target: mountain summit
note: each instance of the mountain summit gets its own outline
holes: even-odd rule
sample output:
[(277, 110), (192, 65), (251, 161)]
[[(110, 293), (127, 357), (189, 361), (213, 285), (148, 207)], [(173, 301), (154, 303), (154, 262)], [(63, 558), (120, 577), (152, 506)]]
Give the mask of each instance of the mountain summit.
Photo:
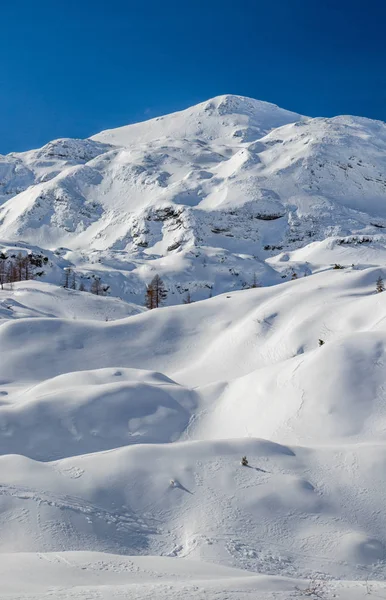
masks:
[(266, 134), (273, 129), (303, 119), (301, 115), (282, 109), (273, 104), (245, 97), (233, 95), (222, 95), (214, 98), (182, 111), (156, 118), (140, 123), (102, 132), (90, 138), (101, 142), (124, 146), (130, 146), (139, 142), (146, 143), (153, 142), (157, 140), (165, 141), (169, 140), (198, 139), (208, 142), (216, 142), (231, 145), (255, 140)]

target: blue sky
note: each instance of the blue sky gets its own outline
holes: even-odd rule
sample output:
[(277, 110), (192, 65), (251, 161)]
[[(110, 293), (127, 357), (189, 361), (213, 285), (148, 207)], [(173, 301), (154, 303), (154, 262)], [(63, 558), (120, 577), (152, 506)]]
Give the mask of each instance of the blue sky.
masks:
[(102, 130), (181, 109), (219, 94), (235, 93), (273, 102), (285, 108), (313, 116), (343, 114), (355, 114), (386, 120), (386, 2), (379, 0), (154, 0), (19, 0), (1, 3), (0, 67), (0, 153), (38, 147), (56, 137), (85, 137)]

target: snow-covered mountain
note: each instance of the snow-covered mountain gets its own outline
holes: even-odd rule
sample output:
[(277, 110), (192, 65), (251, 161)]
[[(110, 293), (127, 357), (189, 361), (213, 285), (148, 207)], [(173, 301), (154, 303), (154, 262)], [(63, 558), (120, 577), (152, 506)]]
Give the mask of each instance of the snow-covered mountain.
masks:
[(263, 102), (236, 96), (220, 96), (184, 111), (145, 122), (100, 133), (89, 140), (57, 140), (39, 150), (2, 157), (0, 163), (2, 204), (0, 208), (0, 239), (26, 242), (50, 249), (63, 248), (62, 253), (81, 273), (98, 272), (104, 277), (108, 275), (112, 293), (138, 302), (147, 282), (157, 271), (164, 277), (171, 292), (168, 302), (176, 305), (187, 290), (197, 299), (249, 285), (255, 275), (264, 285), (279, 282), (278, 274), (265, 260), (283, 250), (292, 250), (332, 236), (379, 235), (386, 226), (385, 194), (386, 186), (386, 124), (357, 117), (307, 118)]
[[(386, 341), (385, 294), (375, 292), (386, 276), (386, 124), (357, 117), (307, 118), (266, 103), (236, 96), (221, 96), (176, 114), (100, 133), (87, 140), (56, 140), (41, 149), (0, 157), (0, 268), (8, 257), (30, 257), (29, 268), (38, 272), (34, 280), (0, 284), (0, 505), (1, 597), (16, 600), (41, 600), (42, 596), (65, 600), (136, 598), (228, 600), (308, 598), (352, 600), (386, 596), (386, 520), (384, 508), (386, 448)], [(143, 305), (145, 285), (158, 272), (167, 284), (169, 306), (149, 311)], [(109, 287), (109, 297), (61, 287), (65, 271), (73, 283), (89, 283), (98, 275)], [(188, 291), (196, 302), (180, 305)], [(263, 287), (247, 290), (255, 279)], [(250, 465), (239, 464), (245, 454)]]

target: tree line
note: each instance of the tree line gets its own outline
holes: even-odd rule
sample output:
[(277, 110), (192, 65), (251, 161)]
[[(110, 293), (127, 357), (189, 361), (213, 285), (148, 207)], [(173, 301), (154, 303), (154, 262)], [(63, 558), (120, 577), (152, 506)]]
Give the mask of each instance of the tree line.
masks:
[(95, 295), (104, 296), (109, 292), (110, 286), (103, 283), (100, 277), (94, 275), (88, 290), (85, 283), (83, 276), (80, 281), (77, 285), (76, 272), (70, 267), (64, 268), (64, 275), (63, 286), (65, 289), (69, 289), (81, 291), (88, 291)]
[(36, 254), (32, 253), (26, 254), (19, 253), (8, 256), (4, 252), (0, 252), (0, 285), (1, 289), (4, 289), (4, 284), (9, 284), (12, 289), (14, 282), (17, 282), (31, 280), (37, 277), (44, 275), (42, 268), (48, 262), (48, 258), (41, 254)]
[[(146, 287), (145, 296), (145, 306), (149, 309), (153, 309), (158, 308), (164, 305), (167, 299), (168, 291), (161, 277), (157, 273)], [(256, 274), (254, 274), (252, 282), (248, 285), (247, 283), (245, 287), (252, 288), (257, 288), (262, 286), (257, 279)], [(185, 304), (189, 304), (193, 302), (189, 289), (182, 301)]]

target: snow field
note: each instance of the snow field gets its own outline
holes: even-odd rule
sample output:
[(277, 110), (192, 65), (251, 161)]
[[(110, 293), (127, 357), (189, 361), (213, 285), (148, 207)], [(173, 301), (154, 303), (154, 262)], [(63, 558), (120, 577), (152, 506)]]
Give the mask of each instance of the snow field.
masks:
[[(190, 558), (261, 573), (304, 578), (319, 575), (347, 580), (385, 577), (386, 522), (383, 517), (383, 476), (385, 465), (383, 356), (385, 343), (383, 295), (373, 292), (380, 269), (328, 271), (277, 286), (232, 293), (189, 305), (165, 308), (110, 322), (38, 317), (9, 320), (0, 326), (0, 342), (4, 353), (0, 367), (1, 401), (0, 515), (2, 552), (44, 552), (91, 551)], [(250, 467), (240, 467), (240, 457), (246, 453)], [(323, 348), (317, 345), (320, 336), (326, 340)]]

